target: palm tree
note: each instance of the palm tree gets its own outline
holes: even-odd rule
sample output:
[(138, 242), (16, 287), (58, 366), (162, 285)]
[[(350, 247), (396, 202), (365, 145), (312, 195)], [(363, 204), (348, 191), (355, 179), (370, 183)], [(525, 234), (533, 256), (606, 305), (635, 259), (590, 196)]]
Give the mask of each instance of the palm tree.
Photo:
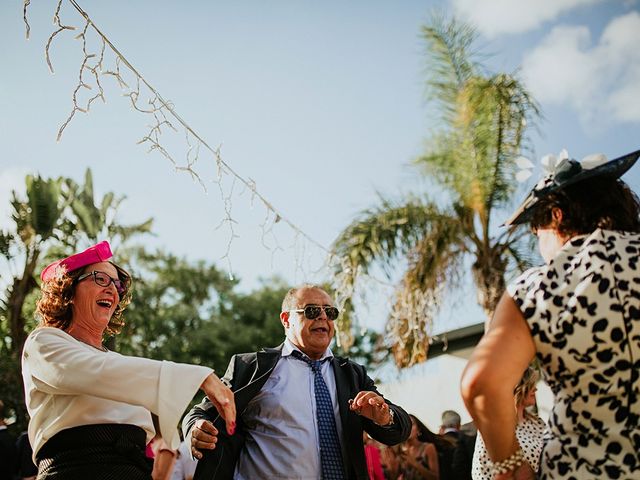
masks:
[(453, 20), (435, 18), (421, 30), (427, 45), (427, 91), (438, 113), (440, 129), (430, 136), (426, 153), (415, 161), (417, 168), (434, 182), (441, 193), (439, 202), (427, 195), (415, 195), (397, 202), (382, 198), (380, 204), (365, 211), (339, 235), (332, 247), (333, 261), (338, 265), (337, 286), (339, 297), (347, 298), (354, 292), (357, 279), (368, 273), (375, 264), (390, 273), (402, 259), (408, 264), (400, 282), (396, 285), (394, 303), (386, 326), (397, 366), (406, 367), (426, 359), (430, 329), (445, 289), (455, 283), (466, 258), (472, 261), (471, 275), (477, 290), (477, 301), (488, 316), (492, 314), (505, 287), (505, 274), (510, 266), (524, 266), (517, 246), (521, 236), (513, 229), (500, 230), (492, 236), (492, 216), (496, 209), (506, 206), (515, 190), (515, 161), (525, 146), (525, 130), (540, 116), (536, 103), (513, 74), (490, 74), (474, 59), (473, 48), (477, 36), (473, 28)]
[(44, 179), (38, 176), (27, 175), (26, 180), (26, 201), (19, 200), (14, 192), (12, 203), (14, 212), (12, 216), (16, 226), (15, 234), (2, 232), (3, 254), (7, 260), (17, 257), (23, 257), (22, 275), (14, 277), (6, 296), (6, 315), (9, 326), (9, 335), (12, 341), (8, 348), (15, 354), (19, 354), (26, 337), (24, 326), (25, 322), (22, 312), (23, 306), (27, 296), (37, 285), (34, 274), (44, 245), (56, 234), (56, 228), (68, 203), (67, 196), (62, 194), (62, 179)]

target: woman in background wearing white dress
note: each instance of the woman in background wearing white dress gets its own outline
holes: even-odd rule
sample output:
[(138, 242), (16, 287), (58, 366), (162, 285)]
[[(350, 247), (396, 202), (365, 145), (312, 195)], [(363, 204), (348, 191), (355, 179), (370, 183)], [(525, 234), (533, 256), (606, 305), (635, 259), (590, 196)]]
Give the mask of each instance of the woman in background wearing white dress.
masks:
[[(539, 375), (533, 367), (528, 367), (519, 383), (514, 390), (515, 407), (517, 419), (516, 435), (519, 443), (522, 448), (525, 458), (535, 473), (539, 468), (539, 463), (542, 447), (545, 424), (536, 414), (530, 412), (528, 408), (536, 405), (536, 394)], [(472, 480), (493, 480), (492, 464), (485, 447), (481, 434), (477, 435), (472, 464)]]

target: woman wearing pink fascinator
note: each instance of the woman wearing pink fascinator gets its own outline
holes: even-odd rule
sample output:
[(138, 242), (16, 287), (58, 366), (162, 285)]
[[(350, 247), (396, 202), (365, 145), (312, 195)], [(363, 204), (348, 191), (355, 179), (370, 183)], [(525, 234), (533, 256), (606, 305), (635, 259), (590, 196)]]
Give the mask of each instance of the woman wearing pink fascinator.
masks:
[(111, 261), (112, 253), (108, 243), (103, 241), (83, 251), (52, 263), (41, 272), (42, 295), (37, 304), (38, 327), (27, 338), (23, 353), (22, 368), (27, 408), (31, 418), (28, 432), (38, 470), (37, 479), (116, 479), (151, 480), (151, 466), (145, 458), (145, 446), (158, 432), (175, 450), (179, 443), (176, 427), (183, 412), (199, 388), (212, 400), (225, 420), (229, 434), (235, 429), (235, 407), (232, 393), (209, 368), (121, 355), (105, 348), (102, 342), (104, 333), (117, 334), (123, 325), (122, 316), (130, 300), (131, 277), (126, 271)]

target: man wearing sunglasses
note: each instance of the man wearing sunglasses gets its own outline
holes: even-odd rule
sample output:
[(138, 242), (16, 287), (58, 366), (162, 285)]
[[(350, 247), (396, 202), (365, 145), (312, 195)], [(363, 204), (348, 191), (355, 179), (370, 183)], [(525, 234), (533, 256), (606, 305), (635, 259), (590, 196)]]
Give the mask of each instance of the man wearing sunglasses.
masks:
[(363, 442), (363, 430), (380, 442), (391, 445), (406, 441), (411, 429), (411, 420), (404, 410), (384, 399), (377, 391), (363, 366), (344, 358), (334, 357), (329, 348), (339, 313), (330, 296), (319, 286), (303, 285), (288, 292), (283, 302), (280, 319), (285, 331), (285, 342), (277, 348), (266, 348), (258, 352), (234, 355), (223, 379), (233, 389), (238, 415), (236, 434), (228, 436), (215, 409), (207, 399), (192, 409), (182, 422), (185, 439), (191, 444), (193, 456), (200, 460), (193, 480), (230, 479), (313, 479), (334, 480), (368, 479)]

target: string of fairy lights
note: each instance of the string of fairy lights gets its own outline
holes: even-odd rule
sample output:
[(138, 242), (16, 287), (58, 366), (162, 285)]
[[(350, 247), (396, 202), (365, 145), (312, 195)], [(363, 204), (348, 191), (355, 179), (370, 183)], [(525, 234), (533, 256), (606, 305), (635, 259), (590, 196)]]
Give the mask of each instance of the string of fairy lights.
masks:
[[(168, 160), (176, 171), (186, 173), (206, 191), (207, 187), (198, 169), (198, 164), (202, 158), (202, 150), (207, 151), (216, 168), (216, 177), (214, 181), (218, 188), (224, 212), (218, 228), (227, 227), (229, 236), (226, 251), (222, 257), (231, 273), (230, 253), (232, 242), (237, 236), (234, 226), (237, 222), (233, 217), (233, 198), (239, 184), (250, 193), (252, 206), (257, 201), (265, 208), (265, 216), (260, 226), (262, 230), (260, 238), (262, 245), (273, 253), (283, 250), (275, 235), (274, 228), (275, 224), (284, 224), (294, 232), (294, 245), (302, 239), (327, 254), (329, 250), (282, 213), (259, 191), (255, 182), (240, 175), (222, 157), (220, 147), (213, 147), (184, 119), (179, 115), (173, 103), (165, 99), (99, 28), (84, 9), (74, 0), (58, 0), (53, 19), (55, 29), (48, 38), (45, 48), (45, 58), (50, 71), (55, 72), (50, 53), (55, 44), (56, 37), (64, 32), (80, 31), (75, 38), (81, 42), (83, 56), (79, 68), (77, 84), (73, 90), (71, 112), (58, 129), (57, 140), (61, 140), (65, 130), (74, 119), (77, 113), (88, 113), (96, 101), (106, 102), (106, 93), (103, 85), (104, 77), (113, 77), (134, 110), (147, 116), (151, 121), (138, 143), (147, 146), (149, 152), (157, 152)], [(81, 28), (66, 23), (61, 16), (62, 7), (65, 2), (72, 6), (81, 16), (84, 22)], [(183, 136), (183, 151), (178, 155), (166, 145), (166, 136), (169, 132)], [(24, 0), (24, 14), (27, 39), (31, 33), (27, 15), (30, 0)], [(89, 39), (91, 33), (97, 40), (98, 46), (91, 49)], [(96, 92), (87, 99), (80, 100), (81, 94), (85, 91)], [(106, 64), (111, 56), (111, 65)]]
[[(175, 171), (188, 174), (206, 193), (207, 185), (199, 167), (205, 157), (214, 162), (216, 174), (212, 181), (217, 187), (223, 210), (222, 217), (215, 230), (226, 228), (228, 237), (225, 253), (220, 257), (226, 264), (229, 277), (233, 278), (231, 256), (232, 243), (238, 236), (236, 232), (237, 220), (233, 217), (234, 198), (241, 195), (240, 188), (250, 193), (250, 208), (257, 202), (264, 208), (264, 216), (259, 225), (260, 231), (259, 240), (262, 246), (271, 253), (271, 263), (273, 268), (275, 255), (288, 249), (292, 249), (296, 275), (305, 276), (304, 260), (310, 245), (327, 255), (327, 265), (332, 263), (329, 250), (276, 208), (258, 188), (255, 181), (241, 175), (223, 159), (220, 146), (214, 147), (201, 136), (177, 111), (173, 103), (164, 98), (148, 79), (144, 77), (107, 35), (101, 30), (76, 0), (58, 0), (53, 17), (54, 30), (48, 38), (45, 48), (45, 59), (51, 73), (55, 72), (52, 55), (58, 35), (78, 32), (75, 37), (81, 44), (82, 57), (78, 71), (77, 82), (71, 95), (72, 110), (58, 128), (57, 141), (61, 140), (67, 128), (79, 113), (88, 113), (98, 100), (106, 104), (107, 96), (105, 78), (113, 79), (134, 110), (147, 118), (149, 123), (138, 144), (147, 146), (149, 152), (156, 152), (168, 160)], [(289, 248), (280, 244), (275, 228), (283, 224), (293, 232), (293, 243)], [(73, 26), (62, 14), (64, 3), (69, 5), (80, 15), (82, 27)], [(28, 18), (29, 0), (24, 0), (23, 17), (27, 39), (31, 30)], [(350, 341), (347, 332), (342, 332), (337, 338), (339, 342)], [(339, 296), (339, 305), (343, 307), (350, 290)], [(170, 134), (174, 136), (170, 141), (166, 136)]]
[[(216, 229), (226, 228), (228, 239), (222, 260), (226, 262), (227, 269), (232, 279), (231, 247), (238, 235), (235, 227), (238, 223), (233, 216), (233, 199), (239, 195), (238, 188), (249, 192), (251, 208), (258, 202), (265, 210), (260, 226), (260, 244), (271, 253), (272, 267), (276, 253), (286, 250), (278, 240), (275, 229), (276, 225), (284, 225), (292, 231), (294, 237), (292, 246), (296, 273), (304, 275), (303, 259), (307, 256), (307, 246), (311, 245), (327, 256), (326, 264), (332, 272), (337, 306), (342, 310), (356, 293), (356, 277), (360, 288), (365, 283), (387, 289), (395, 286), (371, 276), (352, 271), (348, 259), (332, 256), (331, 251), (278, 210), (258, 188), (255, 181), (241, 175), (224, 160), (219, 146), (215, 147), (205, 140), (177, 111), (173, 103), (163, 97), (157, 89), (141, 74), (98, 26), (76, 0), (57, 0), (53, 18), (54, 30), (48, 38), (45, 48), (45, 59), (51, 73), (55, 72), (51, 54), (59, 35), (77, 32), (75, 39), (80, 40), (82, 55), (76, 84), (72, 93), (72, 110), (58, 128), (57, 141), (61, 140), (67, 128), (79, 113), (88, 113), (97, 101), (107, 102), (105, 78), (110, 78), (115, 81), (134, 111), (146, 117), (150, 122), (137, 144), (147, 146), (149, 152), (156, 152), (169, 161), (175, 171), (187, 174), (206, 192), (207, 184), (199, 168), (203, 161), (212, 161), (215, 166), (215, 178), (210, 180), (216, 185), (223, 208), (222, 218)], [(392, 308), (392, 317), (402, 312), (405, 317), (403, 322), (391, 322), (397, 331), (391, 332), (395, 338), (416, 339), (422, 344), (434, 340), (430, 333), (431, 322), (425, 313), (433, 309), (434, 296), (424, 297), (423, 292), (415, 291), (412, 299), (395, 298), (392, 303), (407, 302), (408, 308)], [(69, 24), (62, 14), (64, 4), (70, 5), (80, 16), (81, 27)], [(352, 328), (340, 328), (337, 333), (338, 344), (351, 345), (353, 341)], [(28, 10), (32, 0), (24, 0), (23, 15), (26, 37), (29, 38), (31, 29), (28, 19)], [(425, 351), (417, 347), (414, 342), (414, 352)]]

